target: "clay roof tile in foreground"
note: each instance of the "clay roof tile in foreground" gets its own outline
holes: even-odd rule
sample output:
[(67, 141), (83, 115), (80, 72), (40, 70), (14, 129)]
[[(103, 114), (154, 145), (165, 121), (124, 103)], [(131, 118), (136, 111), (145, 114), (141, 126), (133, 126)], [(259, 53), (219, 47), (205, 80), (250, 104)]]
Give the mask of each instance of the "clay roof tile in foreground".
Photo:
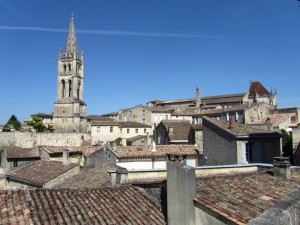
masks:
[(44, 189), (28, 190), (0, 190), (0, 207), (2, 211), (0, 215), (0, 224), (50, 224), (54, 225), (65, 224), (97, 224), (106, 225), (110, 224), (153, 225), (161, 225), (166, 224), (162, 213), (159, 208), (136, 188), (126, 186), (125, 187), (94, 189), (81, 189), (71, 190), (67, 189), (55, 190)]
[(228, 175), (201, 177), (197, 178), (197, 193), (194, 199), (194, 201), (203, 205), (222, 216), (226, 218), (235, 224), (246, 224), (253, 219), (257, 217), (276, 203), (281, 200), (287, 195), (299, 188), (300, 182), (300, 175), (299, 171), (294, 171), (292, 180), (283, 179), (282, 177), (275, 177), (266, 172), (260, 172), (244, 174)]

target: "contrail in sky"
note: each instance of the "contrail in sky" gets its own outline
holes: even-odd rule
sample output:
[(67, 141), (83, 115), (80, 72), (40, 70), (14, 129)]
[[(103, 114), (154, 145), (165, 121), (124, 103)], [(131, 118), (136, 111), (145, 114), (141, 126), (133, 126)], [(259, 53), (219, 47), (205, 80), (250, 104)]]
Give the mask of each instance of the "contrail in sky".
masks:
[[(145, 32), (133, 31), (126, 31), (106, 30), (76, 30), (77, 33), (88, 34), (104, 35), (121, 36), (134, 36), (155, 37), (167, 37), (188, 38), (227, 38), (224, 36), (202, 35), (200, 34), (192, 34), (160, 33)], [(63, 29), (50, 28), (34, 27), (29, 27), (9, 26), (1, 26), (0, 24), (0, 30), (23, 30), (32, 31), (53, 32), (65, 32), (65, 33), (69, 30)]]

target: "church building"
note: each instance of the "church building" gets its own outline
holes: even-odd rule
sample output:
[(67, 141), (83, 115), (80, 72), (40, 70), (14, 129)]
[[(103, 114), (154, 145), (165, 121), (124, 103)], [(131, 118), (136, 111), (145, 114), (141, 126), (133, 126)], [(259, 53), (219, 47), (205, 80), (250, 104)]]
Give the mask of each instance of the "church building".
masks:
[(86, 132), (87, 123), (86, 120), (86, 105), (83, 99), (83, 92), (84, 70), (84, 58), (83, 51), (78, 52), (78, 48), (76, 35), (74, 21), (74, 17), (72, 13), (69, 27), (65, 49), (65, 51), (59, 50), (58, 64), (57, 85), (57, 98), (54, 104), (53, 123), (53, 127), (56, 132)]

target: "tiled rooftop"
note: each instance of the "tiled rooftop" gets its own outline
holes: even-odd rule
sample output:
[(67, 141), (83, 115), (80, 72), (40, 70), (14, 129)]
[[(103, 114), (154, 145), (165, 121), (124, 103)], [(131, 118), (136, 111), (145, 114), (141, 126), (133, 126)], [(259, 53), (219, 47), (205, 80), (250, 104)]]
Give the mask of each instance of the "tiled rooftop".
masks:
[(270, 94), (260, 82), (256, 81), (252, 81), (249, 89), (249, 96), (254, 96), (255, 94), (262, 95), (268, 95)]
[[(185, 120), (162, 120), (161, 122), (165, 127), (168, 133), (168, 131), (169, 131), (169, 135), (170, 141), (182, 140), (186, 140), (186, 142), (189, 138), (189, 135), (191, 127), (192, 126), (189, 121)], [(172, 128), (173, 128), (173, 132), (170, 132), (169, 129)]]
[(86, 116), (87, 121), (88, 120), (95, 121), (113, 121), (113, 119), (100, 115), (90, 115)]
[(85, 156), (87, 157), (94, 153), (96, 151), (100, 149), (100, 147), (98, 146), (88, 146), (82, 145), (84, 146), (40, 146), (38, 147), (44, 150), (50, 154), (62, 154), (63, 152), (63, 150), (67, 149), (71, 152), (69, 153), (81, 153)]
[(166, 224), (162, 213), (159, 208), (137, 189), (132, 187), (120, 187), (116, 188), (91, 189), (73, 190), (69, 190), (65, 189), (61, 190), (35, 189), (37, 190), (0, 190), (0, 224), (11, 224), (15, 225), (36, 224), (49, 224), (53, 225), (64, 224), (92, 224), (111, 225), (115, 224), (148, 225), (161, 225)]
[(90, 169), (82, 172), (66, 179), (66, 181), (62, 184), (57, 187), (60, 188), (67, 188), (71, 189), (76, 188), (93, 188), (106, 187), (110, 186), (110, 177), (108, 171), (110, 169), (125, 169), (114, 164), (107, 163), (95, 168)]
[(15, 170), (14, 171), (7, 174), (8, 177), (13, 178), (20, 179), (25, 181), (32, 182), (36, 184), (41, 186), (51, 180), (72, 169), (77, 166), (79, 165), (77, 164), (71, 163), (67, 165), (63, 165), (63, 163), (59, 161), (48, 161), (40, 160), (38, 161), (33, 163), (29, 165), (19, 169)]
[(151, 126), (149, 125), (137, 122), (133, 122), (129, 121), (127, 122), (119, 122), (119, 127), (122, 128), (132, 128), (130, 127), (138, 128), (142, 128), (140, 127), (145, 128), (150, 128)]
[(233, 128), (229, 129), (229, 122), (227, 121), (216, 120), (205, 116), (204, 118), (203, 116), (203, 123), (204, 125), (206, 120), (207, 121), (212, 124), (213, 124), (223, 130), (233, 135), (252, 135), (256, 134), (263, 135), (276, 135), (280, 136), (281, 135), (277, 132), (273, 131), (267, 131), (262, 129), (258, 129), (253, 127), (251, 127), (251, 125), (235, 123)]
[(281, 114), (271, 114), (267, 115), (262, 119), (256, 121), (255, 124), (265, 124), (265, 123), (268, 117), (269, 119), (270, 117), (272, 125), (275, 126), (287, 120), (287, 119), (291, 119), (291, 118), (296, 116), (296, 114), (294, 113), (283, 113)]
[(40, 158), (39, 153), (37, 148), (23, 148), (15, 147), (11, 147), (6, 150), (7, 152), (7, 159), (29, 158)]
[(147, 145), (143, 145), (145, 146), (119, 146), (115, 149), (113, 151), (117, 154), (118, 158), (133, 158), (154, 157), (166, 157), (167, 152), (168, 153), (183, 153), (189, 155), (196, 155), (196, 149), (195, 145), (157, 145), (156, 147), (156, 151), (152, 151), (152, 147)]
[(197, 178), (197, 193), (194, 200), (212, 210), (220, 215), (237, 224), (246, 224), (251, 220), (255, 218), (271, 207), (277, 202), (283, 199), (288, 194), (300, 187), (300, 174), (298, 171), (293, 172), (293, 178), (291, 181), (278, 177), (274, 177), (266, 172), (262, 172), (243, 174), (201, 177)]

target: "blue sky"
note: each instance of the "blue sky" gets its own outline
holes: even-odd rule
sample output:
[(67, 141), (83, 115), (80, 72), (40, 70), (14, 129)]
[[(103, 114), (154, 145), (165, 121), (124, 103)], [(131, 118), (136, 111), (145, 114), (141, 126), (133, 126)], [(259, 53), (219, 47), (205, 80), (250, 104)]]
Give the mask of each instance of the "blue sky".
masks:
[(51, 113), (56, 99), (57, 61), (58, 50), (65, 45), (71, 12), (74, 11), (78, 45), (85, 51), (85, 66), (84, 99), (87, 104), (87, 114), (102, 114), (124, 108), (142, 104), (154, 99), (163, 100), (194, 97), (196, 85), (200, 87), (202, 96), (248, 92), (250, 80), (259, 80), (268, 90), (276, 88), (280, 107), (289, 107), (300, 106), (299, 86), (300, 82), (300, 9), (296, 0), (253, 0), (249, 1), (233, 0), (172, 0), (150, 0), (112, 0), (108, 1), (98, 0), (81, 1), (59, 0), (0, 0), (0, 85), (1, 93), (0, 124), (5, 123), (13, 113), (22, 121), (37, 112)]

